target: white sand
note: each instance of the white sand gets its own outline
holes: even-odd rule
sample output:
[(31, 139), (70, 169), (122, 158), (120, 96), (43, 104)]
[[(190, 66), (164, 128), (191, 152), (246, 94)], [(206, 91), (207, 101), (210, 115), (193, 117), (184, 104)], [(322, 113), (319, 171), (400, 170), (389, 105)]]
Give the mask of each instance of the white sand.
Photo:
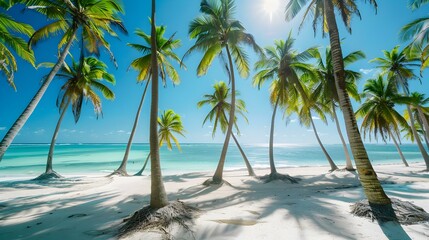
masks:
[[(382, 227), (375, 222), (352, 216), (349, 212), (350, 205), (364, 197), (356, 173), (344, 172), (327, 173), (329, 167), (303, 167), (299, 168), (282, 168), (278, 171), (303, 179), (299, 184), (288, 184), (278, 181), (265, 184), (253, 178), (246, 176), (246, 171), (225, 171), (224, 178), (233, 186), (205, 187), (200, 184), (213, 173), (192, 173), (164, 177), (165, 185), (170, 200), (180, 199), (190, 205), (200, 208), (202, 212), (195, 221), (194, 230), (195, 239), (360, 239), (429, 239), (429, 223), (401, 227), (388, 224)], [(80, 177), (71, 177), (65, 180), (45, 184), (29, 181), (0, 181), (0, 239), (103, 239), (114, 238), (114, 233), (125, 218), (149, 203), (150, 181), (149, 176), (137, 177), (120, 177), (108, 178), (100, 176)], [(400, 165), (380, 165), (374, 166), (389, 196), (412, 202), (429, 212), (429, 173), (420, 171), (425, 167), (419, 163), (407, 168)], [(154, 233), (137, 233), (127, 239), (158, 239)], [(269, 169), (257, 169), (256, 174), (261, 175), (268, 173)], [(192, 239), (190, 235), (178, 235), (175, 239)]]

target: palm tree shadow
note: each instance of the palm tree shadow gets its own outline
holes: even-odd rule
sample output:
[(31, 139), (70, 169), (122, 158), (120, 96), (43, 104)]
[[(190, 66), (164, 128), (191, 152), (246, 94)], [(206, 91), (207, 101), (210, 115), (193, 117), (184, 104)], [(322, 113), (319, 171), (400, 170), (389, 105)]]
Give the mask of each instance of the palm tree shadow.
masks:
[(404, 240), (411, 240), (410, 236), (407, 234), (403, 228), (400, 223), (392, 221), (390, 222), (378, 222), (379, 225), (385, 236), (390, 240), (395, 240), (399, 239)]

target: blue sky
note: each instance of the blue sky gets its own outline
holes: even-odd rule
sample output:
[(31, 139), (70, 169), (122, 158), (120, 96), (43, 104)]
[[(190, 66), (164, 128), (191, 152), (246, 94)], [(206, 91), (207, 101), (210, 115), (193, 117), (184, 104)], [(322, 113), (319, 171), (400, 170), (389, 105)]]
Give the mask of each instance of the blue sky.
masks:
[[(119, 67), (115, 69), (106, 53), (102, 53), (101, 59), (108, 63), (110, 71), (116, 76), (117, 84), (112, 88), (116, 94), (115, 101), (103, 101), (103, 118), (96, 119), (90, 103), (84, 105), (80, 121), (75, 125), (70, 110), (66, 115), (57, 141), (63, 143), (126, 142), (134, 120), (135, 114), (144, 86), (136, 83), (136, 72), (128, 69), (130, 62), (139, 56), (137, 52), (126, 46), (126, 43), (142, 43), (133, 33), (136, 28), (149, 32), (148, 17), (150, 13), (150, 0), (142, 1), (125, 1), (124, 6), (126, 12), (123, 19), (129, 35), (120, 35), (120, 39), (110, 39), (111, 48), (118, 61)], [(415, 12), (406, 7), (408, 1), (393, 0), (379, 2), (378, 14), (366, 4), (359, 4), (363, 20), (354, 17), (352, 25), (353, 31), (351, 35), (346, 32), (343, 25), (339, 23), (341, 37), (343, 38), (343, 50), (345, 54), (358, 50), (364, 51), (367, 57), (350, 67), (364, 74), (358, 86), (361, 90), (366, 79), (373, 77), (376, 73), (374, 66), (369, 60), (382, 55), (382, 50), (389, 50), (401, 43), (398, 34), (401, 27), (419, 17), (427, 16), (429, 8), (425, 6)], [(220, 61), (215, 60), (207, 75), (202, 77), (196, 77), (196, 67), (203, 54), (196, 53), (186, 59), (187, 70), (179, 70), (181, 84), (174, 87), (170, 82), (166, 88), (160, 88), (160, 111), (172, 109), (181, 115), (186, 131), (186, 137), (179, 137), (180, 142), (222, 142), (224, 138), (220, 131), (215, 138), (211, 138), (212, 124), (201, 125), (209, 107), (198, 109), (196, 104), (204, 94), (211, 93), (213, 84), (218, 81), (228, 81), (227, 76), (220, 66)], [(236, 18), (241, 21), (249, 33), (253, 34), (258, 44), (263, 47), (273, 44), (275, 39), (285, 39), (290, 31), (296, 39), (295, 48), (301, 51), (312, 46), (324, 47), (330, 43), (327, 38), (322, 39), (320, 31), (314, 36), (310, 21), (305, 22), (298, 35), (298, 26), (302, 19), (300, 14), (291, 22), (284, 21), (283, 4), (273, 13), (271, 23), (269, 14), (263, 10), (264, 0), (236, 0)], [(0, 137), (2, 138), (39, 88), (42, 77), (48, 73), (47, 69), (36, 70), (27, 63), (19, 60), (19, 69), (15, 76), (17, 92), (8, 86), (4, 78), (0, 82)], [(243, 121), (239, 122), (241, 132), (240, 141), (249, 144), (267, 144), (272, 108), (268, 100), (268, 84), (259, 90), (252, 86), (251, 81), (254, 71), (247, 80), (238, 78), (237, 85), (241, 97), (247, 104), (249, 125)], [(13, 143), (49, 143), (59, 115), (55, 103), (62, 81), (54, 80), (38, 106)], [(158, 0), (157, 25), (167, 25), (166, 37), (176, 32), (175, 38), (182, 40), (182, 46), (176, 51), (180, 58), (193, 43), (187, 35), (189, 22), (199, 15), (199, 1)], [(275, 142), (279, 144), (317, 144), (313, 132), (299, 125), (296, 121), (296, 117), (292, 116), (287, 126), (280, 111), (276, 120)], [(56, 60), (58, 38), (53, 38), (39, 43), (34, 49), (38, 63), (46, 61), (52, 62)], [(150, 95), (147, 94), (135, 142), (148, 142)], [(42, 17), (29, 11), (22, 12), (19, 8), (15, 7), (9, 12), (15, 19), (30, 23), (36, 28), (44, 25), (47, 21)], [(333, 121), (326, 126), (320, 121), (316, 121), (318, 131), (324, 143), (340, 143)], [(429, 95), (429, 84), (425, 75), (421, 84), (417, 81), (410, 85), (411, 91), (419, 91)], [(251, 67), (257, 59), (256, 55), (249, 51)], [(358, 105), (354, 102), (355, 110)], [(73, 49), (78, 49), (76, 44)]]

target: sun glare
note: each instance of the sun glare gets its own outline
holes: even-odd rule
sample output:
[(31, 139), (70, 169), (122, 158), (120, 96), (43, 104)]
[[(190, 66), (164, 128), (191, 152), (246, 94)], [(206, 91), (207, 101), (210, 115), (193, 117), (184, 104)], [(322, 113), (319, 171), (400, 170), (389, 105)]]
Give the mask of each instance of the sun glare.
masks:
[(273, 13), (275, 13), (279, 8), (280, 7), (279, 0), (264, 0), (264, 2), (263, 7), (267, 14), (268, 13), (270, 17), (270, 22), (272, 22)]

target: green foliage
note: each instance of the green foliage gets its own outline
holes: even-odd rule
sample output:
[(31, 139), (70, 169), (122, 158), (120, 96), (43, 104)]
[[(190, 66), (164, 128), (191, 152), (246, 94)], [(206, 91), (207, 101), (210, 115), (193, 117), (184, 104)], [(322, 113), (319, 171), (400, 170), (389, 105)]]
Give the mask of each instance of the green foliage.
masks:
[(97, 91), (101, 92), (104, 97), (109, 100), (113, 100), (115, 96), (112, 90), (102, 82), (103, 80), (111, 84), (115, 84), (115, 79), (113, 75), (107, 72), (107, 67), (105, 63), (93, 57), (88, 57), (78, 62), (73, 61), (71, 67), (65, 62), (57, 76), (58, 78), (67, 80), (61, 89), (57, 99), (57, 105), (61, 111), (65, 111), (68, 106), (68, 102), (72, 104), (72, 109), (75, 121), (76, 122), (79, 120), (82, 106), (84, 100), (90, 100), (93, 106), (95, 114), (98, 116), (102, 113), (101, 99), (97, 93)]
[(159, 130), (158, 131), (159, 143), (159, 147), (163, 147), (162, 146), (165, 142), (167, 146), (170, 151), (172, 148), (172, 143), (171, 141), (172, 139), (179, 150), (180, 152), (181, 148), (180, 145), (177, 139), (174, 135), (174, 133), (176, 133), (182, 136), (184, 136), (184, 128), (181, 119), (180, 115), (176, 114), (173, 110), (169, 109), (171, 110), (164, 111), (158, 119)]
[(105, 38), (105, 32), (111, 36), (116, 37), (118, 36), (114, 29), (118, 29), (125, 33), (127, 32), (118, 14), (124, 13), (120, 0), (68, 0), (64, 1), (60, 0), (19, 0), (18, 2), (25, 4), (28, 8), (45, 15), (48, 20), (52, 20), (47, 25), (35, 31), (28, 43), (30, 48), (42, 40), (51, 36), (62, 35), (57, 49), (61, 49), (67, 42), (77, 40), (74, 34), (78, 28), (81, 28), (81, 36), (82, 44), (88, 52), (96, 54), (98, 56), (100, 52), (99, 47), (105, 47), (116, 65), (116, 62), (110, 49), (110, 45)]
[(382, 140), (385, 142), (391, 137), (390, 134), (394, 134), (396, 138), (400, 139), (400, 127), (405, 128), (409, 128), (407, 121), (400, 113), (395, 110), (395, 105), (399, 103), (403, 103), (402, 97), (398, 94), (394, 82), (385, 80), (381, 75), (376, 79), (368, 79), (364, 87), (364, 93), (366, 97), (366, 101), (362, 104), (356, 112), (356, 116), (363, 119), (361, 127), (365, 138), (368, 134), (371, 141), (371, 134), (373, 134), (376, 140), (380, 134)]
[(227, 72), (229, 72), (228, 65), (225, 61), (223, 50), (225, 48), (229, 51), (228, 55), (231, 55), (240, 76), (244, 78), (248, 77), (250, 71), (248, 55), (244, 50), (243, 46), (251, 46), (255, 52), (262, 54), (262, 49), (256, 43), (252, 35), (245, 32), (245, 29), (239, 21), (233, 18), (235, 8), (234, 1), (230, 0), (223, 0), (219, 1), (211, 0), (202, 0), (200, 7), (200, 11), (203, 15), (193, 20), (189, 26), (189, 35), (191, 39), (196, 39), (195, 44), (185, 53), (184, 58), (196, 51), (202, 51), (204, 54), (197, 68), (197, 75), (201, 76), (206, 74), (213, 61), (216, 57), (220, 57), (224, 61)]
[[(0, 13), (0, 73), (4, 75), (8, 83), (16, 90), (14, 82), (14, 74), (18, 69), (16, 59), (12, 51), (21, 58), (29, 62), (34, 66), (35, 62), (33, 51), (29, 50), (26, 42), (21, 36), (21, 35), (29, 37), (33, 34), (34, 30), (30, 25), (17, 21), (8, 15), (4, 13)], [(10, 6), (7, 3), (2, 1), (0, 7), (6, 9)]]
[[(174, 61), (180, 64), (180, 59), (173, 51), (181, 45), (180, 40), (174, 39), (174, 35), (167, 39), (163, 37), (166, 30), (166, 26), (157, 26), (156, 29), (156, 36), (157, 52), (160, 76), (163, 82), (164, 87), (165, 86), (167, 77), (170, 78), (174, 85), (181, 83), (179, 75), (176, 70), (173, 66), (170, 61)], [(132, 61), (130, 67), (134, 69), (139, 72), (137, 78), (138, 82), (145, 80), (149, 80), (151, 76), (151, 36), (147, 34), (143, 31), (139, 29), (135, 30), (135, 34), (143, 39), (145, 44), (130, 43), (126, 44), (139, 52), (143, 55), (142, 56)], [(182, 64), (181, 67), (185, 67)]]
[[(230, 90), (225, 82), (221, 81), (214, 84), (213, 86), (214, 90), (213, 94), (207, 94), (203, 96), (204, 100), (197, 102), (198, 109), (206, 105), (210, 105), (212, 108), (206, 116), (203, 122), (203, 126), (208, 120), (213, 123), (212, 137), (214, 137), (219, 124), (222, 132), (225, 133), (227, 129), (229, 117), (225, 114), (230, 112), (231, 106), (230, 100), (231, 96)], [(247, 122), (247, 119), (244, 113), (247, 112), (245, 102), (240, 99), (236, 99), (236, 113), (240, 114)], [(236, 122), (237, 120), (237, 115), (235, 115), (234, 124), (235, 127), (238, 132), (240, 131)], [(236, 96), (240, 95), (236, 92)]]

